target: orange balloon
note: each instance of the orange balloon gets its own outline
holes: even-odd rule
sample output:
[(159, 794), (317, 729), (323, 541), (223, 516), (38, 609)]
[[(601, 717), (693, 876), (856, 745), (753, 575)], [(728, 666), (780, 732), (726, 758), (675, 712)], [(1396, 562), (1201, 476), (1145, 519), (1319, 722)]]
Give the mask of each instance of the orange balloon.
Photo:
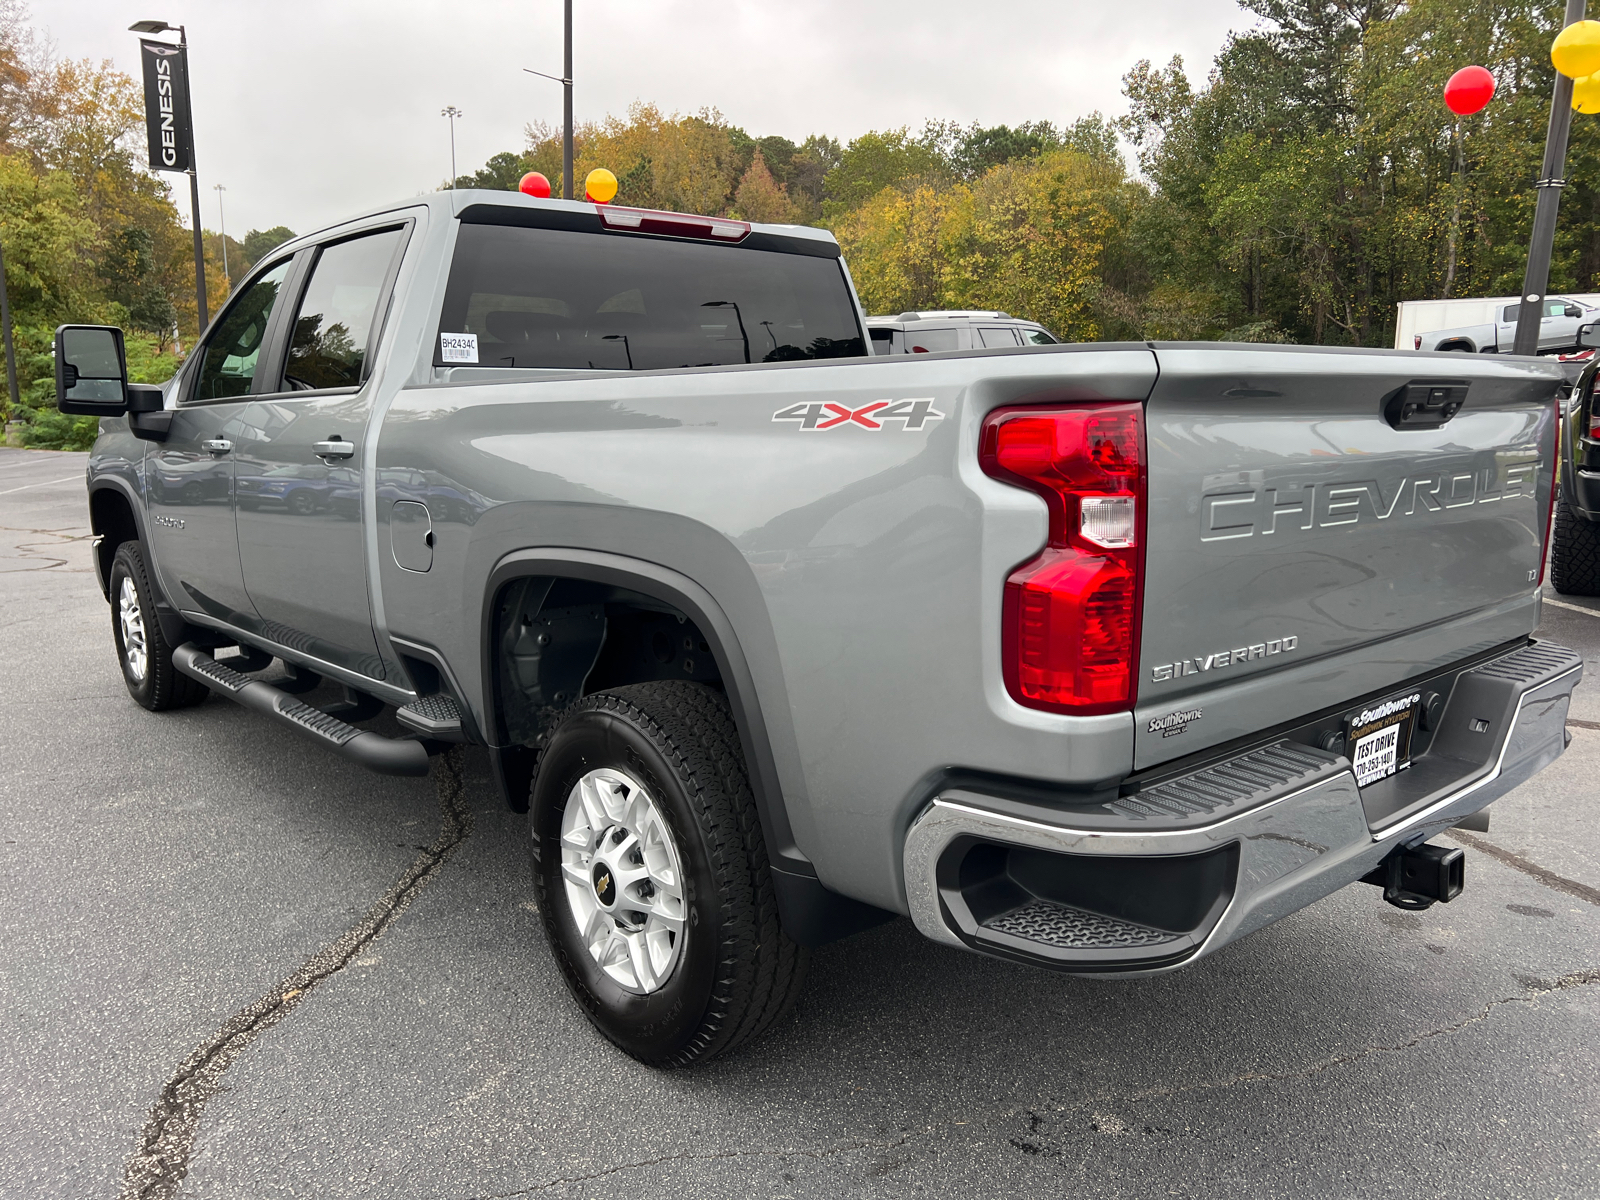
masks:
[(618, 183), (616, 176), (606, 168), (596, 168), (587, 175), (585, 185), (587, 198), (593, 202), (601, 204), (608, 203), (617, 195)]

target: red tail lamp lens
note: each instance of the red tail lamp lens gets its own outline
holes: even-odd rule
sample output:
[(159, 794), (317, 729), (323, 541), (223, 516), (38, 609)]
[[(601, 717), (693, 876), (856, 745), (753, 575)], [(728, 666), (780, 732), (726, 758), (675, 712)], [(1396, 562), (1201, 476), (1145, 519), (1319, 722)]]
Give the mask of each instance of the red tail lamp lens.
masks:
[(1046, 501), (1049, 513), (1048, 545), (1038, 556), (1015, 569), (1006, 582), (1002, 650), (1007, 687), (1018, 703), (1046, 710), (1086, 715), (1130, 708), (1135, 698), (1144, 524), (1145, 466), (1142, 405), (1134, 401), (1053, 407), (1000, 409), (985, 419), (980, 453), (983, 469), (993, 477), (1032, 490)]

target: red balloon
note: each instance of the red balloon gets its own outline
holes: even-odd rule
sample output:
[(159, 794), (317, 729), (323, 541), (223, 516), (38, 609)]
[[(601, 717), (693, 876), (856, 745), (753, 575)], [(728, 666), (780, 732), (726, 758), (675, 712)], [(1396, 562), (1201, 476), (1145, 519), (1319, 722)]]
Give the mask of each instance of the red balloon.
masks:
[(1447, 107), (1457, 115), (1471, 115), (1480, 111), (1488, 104), (1495, 91), (1495, 80), (1491, 73), (1484, 68), (1475, 65), (1462, 68), (1451, 76), (1444, 88), (1444, 97)]
[(552, 188), (549, 180), (541, 172), (531, 171), (522, 176), (519, 182), (519, 192), (538, 198), (550, 198), (552, 194)]

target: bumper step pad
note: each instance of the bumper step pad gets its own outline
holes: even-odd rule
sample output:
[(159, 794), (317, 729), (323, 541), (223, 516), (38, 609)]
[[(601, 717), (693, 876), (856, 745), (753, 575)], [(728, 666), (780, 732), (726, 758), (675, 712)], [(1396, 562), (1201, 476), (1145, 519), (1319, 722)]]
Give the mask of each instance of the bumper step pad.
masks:
[(173, 651), (173, 667), (225, 697), (272, 718), (349, 759), (381, 774), (423, 776), (430, 770), (427, 749), (419, 740), (388, 738), (374, 732), (361, 730), (263, 681), (253, 679), (216, 660), (204, 650), (187, 643)]
[(461, 738), (463, 731), (462, 715), (456, 700), (449, 695), (436, 694), (422, 697), (396, 711), (396, 718), (400, 723), (428, 737), (452, 740)]
[(1021, 907), (984, 922), (979, 928), (987, 933), (1004, 935), (1028, 943), (1064, 950), (1100, 949), (1111, 950), (1155, 946), (1179, 940), (1179, 935), (1042, 899), (1035, 899)]

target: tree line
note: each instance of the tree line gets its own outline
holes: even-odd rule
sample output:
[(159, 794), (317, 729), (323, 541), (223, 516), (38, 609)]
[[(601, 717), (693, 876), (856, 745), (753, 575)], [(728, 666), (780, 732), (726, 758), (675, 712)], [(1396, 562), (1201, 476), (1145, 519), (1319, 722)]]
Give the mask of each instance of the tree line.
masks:
[[(192, 233), (181, 221), (167, 182), (144, 168), (144, 105), (140, 84), (108, 62), (63, 59), (30, 25), (23, 0), (0, 0), (0, 241), (5, 253), (5, 277), (12, 313), (22, 411), (13, 413), (6, 399), (6, 420), (19, 423), (22, 444), (48, 448), (85, 448), (93, 438), (95, 419), (65, 417), (54, 410), (52, 341), (54, 326), (66, 322), (115, 324), (124, 328), (131, 376), (144, 383), (165, 381), (180, 363), (179, 349), (195, 340), (196, 318)], [(293, 234), (281, 227), (226, 239), (227, 265), (235, 279), (263, 254)], [(208, 306), (213, 313), (227, 296), (221, 235), (205, 232)]]
[[(618, 204), (824, 226), (836, 233), (865, 306), (874, 313), (945, 307), (997, 308), (1040, 321), (1066, 340), (1212, 339), (1373, 346), (1390, 344), (1399, 300), (1516, 293), (1520, 286), (1553, 77), (1548, 50), (1563, 13), (1553, 0), (1241, 0), (1252, 27), (1230, 36), (1204, 80), (1192, 78), (1181, 61), (1135, 63), (1123, 78), (1126, 114), (986, 127), (945, 122), (869, 132), (856, 138), (755, 136), (711, 108), (683, 116), (644, 103), (575, 130), (575, 176), (604, 165), (619, 177)], [(108, 64), (58, 61), (29, 31), (19, 0), (0, 0), (0, 216), (25, 389), (24, 437), (31, 445), (80, 445), (93, 427), (50, 412), (49, 330), (60, 320), (106, 320), (129, 330), (130, 362), (138, 378), (163, 379), (177, 364), (174, 341), (194, 338), (191, 244), (164, 181), (144, 170), (140, 89)], [(1582, 115), (1575, 118), (1550, 287), (1553, 292), (1600, 289), (1600, 132)], [(541, 170), (561, 194), (560, 130), (534, 123), (522, 144), (443, 186), (515, 189), (525, 171)], [(1444, 80), (1468, 62), (1491, 69), (1500, 90), (1485, 112), (1456, 122), (1441, 104)], [(234, 278), (291, 232), (281, 227), (225, 242)], [(207, 278), (213, 312), (225, 295), (220, 237), (207, 233)]]

